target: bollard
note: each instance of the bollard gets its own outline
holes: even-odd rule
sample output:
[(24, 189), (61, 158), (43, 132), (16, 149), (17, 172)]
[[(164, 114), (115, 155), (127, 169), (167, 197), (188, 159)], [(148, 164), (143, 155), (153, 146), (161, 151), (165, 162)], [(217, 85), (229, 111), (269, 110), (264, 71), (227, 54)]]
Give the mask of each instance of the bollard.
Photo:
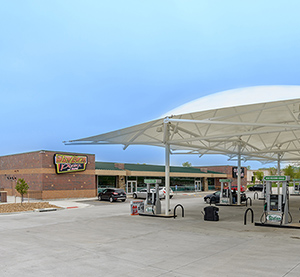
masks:
[(250, 201), (250, 206), (252, 206), (252, 199), (249, 197), (247, 197), (246, 202), (246, 208), (248, 205), (248, 198)]
[(181, 207), (182, 211), (182, 217), (184, 217), (184, 208), (181, 204), (177, 204), (174, 208), (174, 220), (176, 217), (176, 209), (179, 205)]
[(251, 221), (253, 224), (254, 220), (254, 213), (252, 209), (250, 208), (249, 208), (245, 211), (244, 218), (244, 225), (246, 225), (247, 214), (250, 209), (251, 212)]

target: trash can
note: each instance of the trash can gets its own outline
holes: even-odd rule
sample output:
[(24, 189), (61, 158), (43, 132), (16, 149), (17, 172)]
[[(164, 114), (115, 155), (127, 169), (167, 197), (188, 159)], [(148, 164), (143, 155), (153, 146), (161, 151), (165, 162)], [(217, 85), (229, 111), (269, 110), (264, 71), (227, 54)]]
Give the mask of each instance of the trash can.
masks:
[(208, 206), (204, 208), (204, 220), (211, 221), (219, 221), (219, 208), (214, 206)]

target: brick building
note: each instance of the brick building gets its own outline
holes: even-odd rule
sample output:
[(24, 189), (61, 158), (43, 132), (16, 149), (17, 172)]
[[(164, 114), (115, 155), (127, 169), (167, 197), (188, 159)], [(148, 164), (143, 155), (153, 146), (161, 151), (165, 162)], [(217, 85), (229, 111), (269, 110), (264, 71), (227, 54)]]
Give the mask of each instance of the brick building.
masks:
[[(147, 179), (156, 179), (160, 181), (160, 185), (164, 187), (165, 181), (165, 166), (158, 165), (136, 164), (96, 162), (96, 171), (98, 191), (100, 191), (109, 186), (115, 186), (123, 188), (129, 194), (141, 188), (145, 187), (144, 180)], [(210, 189), (215, 189), (214, 184), (218, 182), (219, 179), (227, 178), (227, 174), (209, 170), (204, 171), (193, 167), (171, 166), (170, 169), (170, 186), (173, 190), (184, 191), (206, 191)]]
[[(23, 178), (29, 186), (29, 194), (24, 197), (40, 199), (75, 198), (95, 197), (99, 191), (107, 187), (116, 187), (125, 189), (128, 194), (145, 186), (144, 180), (148, 178), (153, 179), (159, 179), (161, 186), (164, 186), (165, 167), (158, 165), (112, 163), (100, 162), (95, 162), (95, 154), (63, 153), (42, 150), (33, 152), (4, 156), (0, 157), (0, 190), (5, 190), (10, 196), (17, 195), (15, 189), (16, 183), (19, 178)], [(173, 189), (184, 190), (205, 190), (214, 189), (219, 179), (227, 178), (227, 174), (208, 169), (203, 170), (196, 168), (170, 166), (170, 184)]]
[[(203, 166), (195, 167), (200, 169), (203, 171), (207, 171), (207, 170), (211, 171), (215, 171), (219, 172), (224, 173), (227, 175), (227, 178), (232, 180), (232, 184), (231, 182), (233, 188), (237, 188), (237, 166), (233, 166), (226, 165), (222, 166)], [(247, 168), (245, 167), (241, 167), (242, 172), (241, 179), (241, 190), (247, 190)], [(218, 179), (214, 180), (216, 181), (214, 185), (217, 190), (220, 190), (221, 186), (221, 184)]]
[[(23, 178), (29, 186), (29, 197), (41, 199), (69, 198), (92, 197), (96, 196), (95, 177), (95, 156), (91, 154), (84, 154), (87, 158), (87, 162), (85, 170), (79, 171), (73, 171), (69, 170), (68, 173), (62, 174), (64, 173), (58, 174), (54, 161), (54, 157), (57, 152), (47, 151), (35, 151), (37, 152), (24, 153), (0, 157), (0, 188), (8, 192), (8, 195), (15, 195), (16, 193), (15, 189), (16, 183), (19, 178)], [(83, 154), (65, 153), (66, 157), (83, 156)]]

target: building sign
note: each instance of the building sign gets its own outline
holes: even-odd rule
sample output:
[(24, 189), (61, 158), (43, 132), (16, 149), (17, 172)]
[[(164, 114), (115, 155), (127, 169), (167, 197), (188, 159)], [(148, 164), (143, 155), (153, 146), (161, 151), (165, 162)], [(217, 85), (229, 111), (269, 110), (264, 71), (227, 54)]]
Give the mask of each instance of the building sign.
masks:
[(161, 179), (144, 179), (144, 183), (147, 184), (160, 184), (161, 183)]
[(232, 180), (230, 179), (220, 179), (219, 181), (224, 183), (225, 182), (229, 183), (230, 182), (231, 184)]
[[(238, 176), (238, 167), (232, 167), (232, 176), (233, 178), (237, 178)], [(241, 167), (240, 174), (241, 172), (241, 178), (244, 178), (244, 167)]]
[(86, 156), (80, 156), (64, 154), (55, 154), (54, 157), (54, 162), (56, 169), (56, 173), (60, 174), (63, 173), (82, 171), (86, 170), (86, 166), (88, 161), (88, 157)]

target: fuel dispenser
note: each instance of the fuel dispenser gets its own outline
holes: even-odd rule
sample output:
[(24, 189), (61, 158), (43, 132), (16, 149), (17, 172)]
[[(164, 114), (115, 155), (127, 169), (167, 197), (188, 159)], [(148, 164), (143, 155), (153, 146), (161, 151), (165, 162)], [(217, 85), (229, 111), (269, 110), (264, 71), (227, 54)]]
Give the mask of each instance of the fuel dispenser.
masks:
[[(260, 220), (262, 224), (272, 224), (279, 225), (291, 223), (289, 221), (289, 194), (288, 187), (290, 176), (265, 176), (264, 179), (266, 186), (265, 194), (264, 211), (262, 215)], [(274, 189), (275, 193), (273, 193), (272, 186), (275, 182), (277, 186), (277, 190)], [(281, 186), (281, 191), (280, 189)]]
[(299, 195), (300, 193), (300, 179), (293, 179), (293, 194)]
[(220, 202), (218, 203), (225, 205), (232, 205), (233, 201), (232, 193), (231, 188), (231, 184), (232, 180), (228, 179), (220, 179), (221, 185)]
[(159, 185), (157, 182), (155, 185), (155, 190), (152, 189), (151, 191), (150, 187), (150, 183), (147, 183), (147, 191), (146, 198), (144, 204), (144, 210), (146, 213), (161, 214), (161, 202), (159, 198)]

